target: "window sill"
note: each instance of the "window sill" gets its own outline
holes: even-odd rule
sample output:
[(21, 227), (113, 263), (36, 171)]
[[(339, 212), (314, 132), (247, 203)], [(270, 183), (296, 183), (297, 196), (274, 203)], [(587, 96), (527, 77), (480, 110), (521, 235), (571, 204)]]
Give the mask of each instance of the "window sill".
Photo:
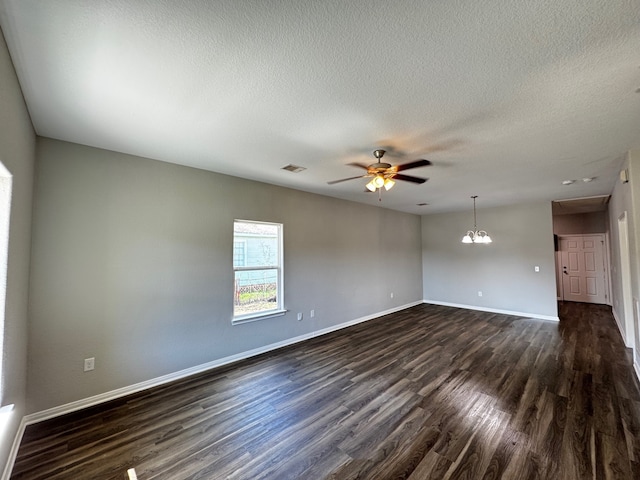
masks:
[(281, 316), (285, 315), (288, 311), (283, 309), (284, 310), (269, 310), (271, 311), (257, 313), (234, 318), (232, 320), (232, 325), (236, 325), (258, 321)]

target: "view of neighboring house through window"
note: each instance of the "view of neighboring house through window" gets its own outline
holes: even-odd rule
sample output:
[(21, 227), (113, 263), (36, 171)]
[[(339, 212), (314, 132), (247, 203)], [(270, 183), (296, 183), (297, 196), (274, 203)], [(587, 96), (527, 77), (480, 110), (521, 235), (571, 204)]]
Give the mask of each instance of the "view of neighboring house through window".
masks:
[(283, 313), (282, 230), (282, 224), (240, 220), (234, 220), (234, 229), (233, 258), (234, 278), (234, 321), (249, 319)]

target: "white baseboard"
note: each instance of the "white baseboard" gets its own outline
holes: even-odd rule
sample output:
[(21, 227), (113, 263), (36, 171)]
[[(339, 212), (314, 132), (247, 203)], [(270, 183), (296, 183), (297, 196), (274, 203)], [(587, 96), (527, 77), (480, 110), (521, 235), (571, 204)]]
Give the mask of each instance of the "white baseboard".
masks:
[(1, 480), (10, 480), (11, 475), (12, 471), (22, 439), (27, 424), (25, 416), (21, 420), (10, 451), (5, 468), (2, 475)]
[(616, 308), (612, 306), (612, 313), (617, 327), (623, 341), (623, 342), (627, 348), (631, 348), (634, 346), (630, 345), (627, 345), (626, 336), (624, 330), (623, 325), (618, 314), (617, 313), (615, 309)]
[(639, 382), (640, 382), (640, 365), (636, 362), (635, 357), (635, 353), (632, 345), (627, 345), (626, 336), (622, 327), (622, 322), (621, 324), (620, 318), (615, 309), (612, 305), (612, 313), (617, 327), (624, 344), (626, 348), (631, 349), (633, 366), (634, 372)]
[(559, 322), (559, 316), (553, 316), (530, 313), (514, 311), (477, 306), (438, 301), (425, 299), (423, 302), (429, 304), (439, 305), (472, 310), (511, 315), (529, 318), (533, 318), (543, 320)]
[(53, 418), (135, 393), (154, 387), (162, 385), (219, 367), (242, 360), (326, 334), (376, 318), (409, 308), (423, 303), (421, 300), (366, 316), (289, 339), (230, 356), (142, 382), (48, 409), (24, 416), (25, 426)]
[(612, 306), (612, 314), (614, 318), (616, 325), (625, 345), (626, 345), (625, 337), (623, 328), (618, 315), (615, 309), (616, 308)]

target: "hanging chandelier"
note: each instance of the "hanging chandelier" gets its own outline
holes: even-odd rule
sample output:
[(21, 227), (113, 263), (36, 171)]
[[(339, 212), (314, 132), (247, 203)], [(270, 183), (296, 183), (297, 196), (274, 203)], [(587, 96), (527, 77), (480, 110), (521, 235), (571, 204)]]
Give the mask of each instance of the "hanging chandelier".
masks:
[(468, 230), (462, 239), (462, 243), (470, 244), (471, 243), (478, 243), (487, 244), (492, 242), (491, 238), (486, 231), (477, 229), (476, 214), (476, 201), (477, 195), (471, 197), (473, 201), (474, 225), (473, 230)]

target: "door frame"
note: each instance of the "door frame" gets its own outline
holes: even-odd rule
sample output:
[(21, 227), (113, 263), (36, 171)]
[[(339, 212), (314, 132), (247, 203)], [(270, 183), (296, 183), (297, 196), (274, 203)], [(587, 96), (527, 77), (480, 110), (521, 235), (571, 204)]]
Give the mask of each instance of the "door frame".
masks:
[(623, 319), (625, 335), (624, 336), (624, 342), (627, 347), (635, 349), (635, 323), (631, 279), (631, 261), (629, 245), (629, 234), (627, 212), (625, 211), (617, 218), (620, 262), (621, 270), (620, 274), (624, 317)]
[(612, 297), (611, 292), (610, 265), (608, 233), (584, 233), (582, 234), (557, 234), (558, 249), (556, 253), (556, 281), (558, 282), (557, 291), (559, 295), (559, 300), (564, 302), (564, 287), (562, 279), (562, 262), (560, 245), (563, 238), (581, 238), (589, 236), (598, 236), (602, 237), (603, 247), (604, 287), (606, 300), (604, 304), (611, 306)]

